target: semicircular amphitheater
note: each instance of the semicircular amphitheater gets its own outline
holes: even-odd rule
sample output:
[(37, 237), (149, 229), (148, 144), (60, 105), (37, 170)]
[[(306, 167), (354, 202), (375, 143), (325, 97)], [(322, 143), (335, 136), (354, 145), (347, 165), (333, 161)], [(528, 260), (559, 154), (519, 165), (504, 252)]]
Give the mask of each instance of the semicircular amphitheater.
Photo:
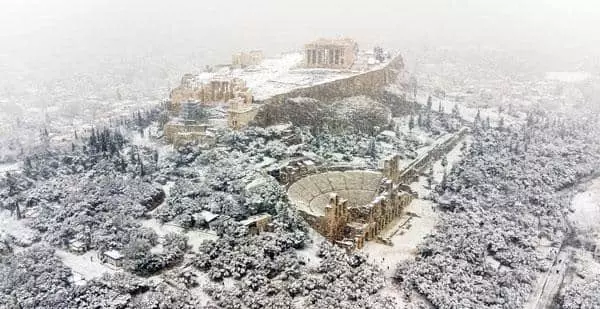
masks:
[(361, 249), (366, 241), (374, 239), (386, 243), (390, 241), (379, 236), (389, 223), (401, 215), (403, 210), (416, 196), (407, 184), (412, 182), (419, 172), (434, 161), (439, 159), (455, 146), (467, 132), (465, 128), (456, 133), (447, 135), (439, 139), (435, 145), (407, 165), (401, 167), (402, 163), (400, 156), (396, 155), (384, 160), (383, 170), (363, 170), (327, 171), (302, 177), (288, 187), (288, 197), (299, 213), (312, 227), (326, 238), (335, 243), (348, 249)]
[(326, 208), (332, 195), (336, 193), (338, 197), (347, 201), (349, 207), (354, 207), (369, 204), (376, 196), (382, 181), (384, 177), (382, 173), (377, 171), (354, 170), (352, 171), (332, 171), (308, 176), (303, 178), (292, 184), (288, 190), (288, 197), (296, 206), (298, 210), (312, 216), (318, 217), (326, 215)]
[(406, 190), (406, 186), (395, 184), (394, 179), (398, 179), (399, 169), (398, 170), (399, 157), (395, 155), (393, 159), (387, 160), (383, 171), (356, 170), (344, 171), (329, 171), (304, 177), (292, 184), (288, 190), (288, 197), (296, 207), (300, 215), (316, 230), (332, 242), (349, 249), (358, 249), (362, 248), (366, 240), (376, 239), (380, 231), (395, 218), (400, 215), (403, 208), (412, 200), (413, 196), (410, 190)]

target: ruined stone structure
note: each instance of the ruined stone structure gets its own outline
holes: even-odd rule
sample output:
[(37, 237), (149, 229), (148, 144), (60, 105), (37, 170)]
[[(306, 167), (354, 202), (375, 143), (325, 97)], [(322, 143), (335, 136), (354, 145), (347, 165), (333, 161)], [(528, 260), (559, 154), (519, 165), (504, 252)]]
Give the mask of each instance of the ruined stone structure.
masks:
[(182, 79), (181, 84), (170, 92), (170, 101), (168, 105), (169, 112), (176, 113), (180, 111), (182, 102), (193, 101), (203, 104), (212, 104), (222, 102), (227, 102), (232, 99), (237, 98), (242, 98), (246, 104), (252, 102), (252, 95), (244, 80), (238, 78), (220, 77), (212, 77), (205, 80), (199, 79), (191, 74), (185, 74)]
[(259, 109), (256, 105), (246, 103), (242, 98), (235, 98), (230, 101), (228, 112), (228, 126), (234, 130), (238, 130), (247, 126), (253, 120)]
[[(429, 165), (438, 160), (455, 146), (469, 130), (464, 128), (458, 132), (442, 137), (435, 143), (430, 151), (418, 157), (403, 169), (400, 165), (400, 157), (396, 155), (384, 161), (384, 165), (381, 171), (348, 170), (344, 171), (329, 171), (311, 175), (302, 178), (290, 185), (288, 191), (288, 196), (297, 208), (299, 213), (312, 227), (331, 241), (348, 249), (360, 249), (369, 240), (388, 241), (378, 236), (387, 225), (402, 214), (402, 210), (410, 203), (415, 196), (406, 184), (412, 182), (417, 175)], [(295, 178), (291, 175), (284, 178)], [(314, 168), (317, 172), (322, 169)]]
[(212, 132), (207, 124), (187, 124), (177, 119), (175, 119), (164, 125), (164, 135), (167, 142), (177, 146), (175, 147), (188, 143), (197, 143), (209, 146), (216, 144), (216, 134)]
[(255, 50), (248, 52), (242, 52), (232, 55), (232, 66), (239, 68), (245, 68), (252, 65), (258, 65), (264, 60), (263, 52), (259, 50)]
[(310, 68), (348, 69), (354, 64), (358, 51), (358, 45), (354, 40), (347, 38), (341, 39), (319, 39), (305, 45), (305, 67)]
[(247, 220), (240, 221), (240, 224), (247, 227), (249, 235), (257, 235), (261, 233), (274, 230), (271, 223), (272, 219), (272, 215), (265, 213), (261, 214), (255, 215), (245, 219)]
[(288, 194), (298, 208), (300, 215), (320, 233), (333, 242), (350, 249), (361, 249), (365, 241), (377, 239), (379, 232), (402, 213), (402, 209), (413, 199), (413, 195), (407, 187), (400, 184), (393, 183), (391, 179), (397, 178), (399, 155), (386, 160), (386, 166), (382, 172), (353, 170), (343, 172), (335, 171), (309, 176), (291, 185)]

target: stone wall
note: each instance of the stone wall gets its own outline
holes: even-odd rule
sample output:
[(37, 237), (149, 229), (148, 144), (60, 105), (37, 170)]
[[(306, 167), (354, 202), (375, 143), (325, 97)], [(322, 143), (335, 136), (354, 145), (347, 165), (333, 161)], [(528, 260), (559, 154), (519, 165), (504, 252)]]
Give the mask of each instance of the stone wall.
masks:
[(276, 123), (277, 105), (286, 103), (286, 99), (301, 97), (311, 98), (325, 102), (332, 102), (343, 98), (363, 95), (373, 97), (380, 97), (385, 87), (391, 83), (396, 81), (398, 75), (404, 68), (404, 64), (402, 56), (398, 55), (382, 68), (362, 73), (346, 78), (293, 90), (283, 94), (276, 95), (267, 99), (255, 102), (261, 104), (261, 108), (254, 120), (256, 125), (263, 126), (268, 126)]
[(172, 121), (164, 125), (164, 132), (165, 140), (170, 143), (174, 144), (175, 146), (179, 146), (189, 142), (197, 142), (201, 144), (207, 144), (211, 145), (215, 143), (216, 139), (215, 135), (207, 130), (207, 125), (199, 124), (185, 124)]

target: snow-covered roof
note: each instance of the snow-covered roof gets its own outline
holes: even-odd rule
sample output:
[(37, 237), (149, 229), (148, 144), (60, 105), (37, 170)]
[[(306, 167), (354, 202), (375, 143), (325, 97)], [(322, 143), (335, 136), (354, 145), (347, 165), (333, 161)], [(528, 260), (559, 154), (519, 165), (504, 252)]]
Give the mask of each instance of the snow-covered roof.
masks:
[(78, 240), (73, 239), (69, 241), (69, 246), (71, 246), (73, 248), (81, 248), (85, 247), (85, 244), (82, 242)]
[(383, 131), (379, 134), (381, 135), (389, 137), (396, 137), (396, 133), (394, 131), (386, 130), (384, 131)]
[(116, 250), (108, 250), (110, 251), (105, 251), (103, 254), (108, 257), (114, 260), (119, 260), (123, 258), (125, 256), (118, 251)]
[(209, 223), (216, 219), (220, 215), (207, 211), (202, 211), (200, 214), (200, 216), (204, 218), (205, 221)]
[(255, 222), (264, 220), (266, 219), (270, 219), (272, 216), (270, 214), (266, 213), (262, 213), (257, 215), (251, 216), (244, 220), (243, 220), (239, 222), (243, 225), (249, 225)]
[(313, 166), (316, 164), (311, 160), (304, 160), (302, 163), (307, 166)]

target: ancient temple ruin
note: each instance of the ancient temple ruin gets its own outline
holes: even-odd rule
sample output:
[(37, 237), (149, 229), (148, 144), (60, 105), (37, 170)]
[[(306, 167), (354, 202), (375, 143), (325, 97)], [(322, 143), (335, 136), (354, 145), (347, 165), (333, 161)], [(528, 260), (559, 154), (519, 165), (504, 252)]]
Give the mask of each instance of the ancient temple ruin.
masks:
[(353, 40), (349, 38), (343, 38), (341, 39), (319, 39), (305, 45), (305, 67), (310, 68), (348, 69), (353, 66), (358, 53), (358, 44)]
[(264, 59), (263, 52), (259, 50), (254, 50), (249, 52), (243, 52), (237, 53), (232, 55), (232, 66), (236, 68), (245, 68), (249, 66), (255, 65), (259, 65)]
[(191, 74), (185, 74), (182, 79), (181, 83), (178, 87), (173, 89), (170, 94), (170, 98), (168, 108), (172, 113), (179, 113), (182, 102), (193, 101), (207, 105), (223, 102), (225, 103), (234, 98), (240, 98), (246, 103), (252, 102), (252, 95), (244, 80), (238, 78), (234, 78), (223, 76), (213, 76), (207, 73), (208, 76), (195, 76)]

